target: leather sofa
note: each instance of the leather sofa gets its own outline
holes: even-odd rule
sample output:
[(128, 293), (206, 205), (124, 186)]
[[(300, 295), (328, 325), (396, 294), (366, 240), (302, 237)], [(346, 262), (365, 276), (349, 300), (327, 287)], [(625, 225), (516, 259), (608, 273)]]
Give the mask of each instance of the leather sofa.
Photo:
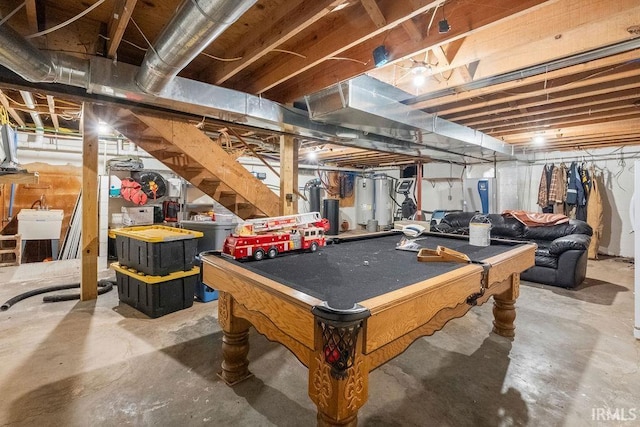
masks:
[[(592, 229), (586, 222), (578, 220), (571, 220), (567, 223), (551, 226), (526, 226), (516, 219), (512, 217), (495, 214), (488, 214), (491, 224), (491, 238), (532, 242), (538, 245), (535, 257), (535, 265), (521, 274), (521, 279), (529, 281), (567, 288), (573, 288), (579, 285), (586, 277), (587, 262), (587, 253), (592, 233)], [(467, 235), (469, 231), (469, 222), (477, 213), (470, 212), (448, 213), (438, 224), (431, 225), (431, 231), (436, 232)]]

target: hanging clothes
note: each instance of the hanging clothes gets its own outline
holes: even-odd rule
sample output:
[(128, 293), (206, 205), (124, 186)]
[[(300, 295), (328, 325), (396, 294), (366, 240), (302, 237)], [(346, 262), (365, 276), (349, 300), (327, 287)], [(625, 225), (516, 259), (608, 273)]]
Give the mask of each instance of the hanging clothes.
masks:
[(587, 169), (587, 166), (583, 163), (580, 168), (581, 181), (582, 183), (584, 192), (587, 199), (587, 204), (588, 202), (588, 196), (590, 192), (591, 186), (591, 175)]
[(567, 203), (570, 209), (575, 208), (576, 212), (575, 218), (580, 219), (584, 217), (586, 221), (586, 209), (584, 209), (586, 205), (586, 199), (582, 183), (580, 170), (577, 162), (572, 162), (567, 174)]
[(552, 187), (554, 164), (549, 165), (545, 164), (543, 168), (542, 174), (539, 187), (538, 200), (538, 204), (541, 208), (543, 213), (553, 213), (552, 199), (553, 200), (551, 196), (556, 197), (558, 183), (554, 183)]
[(602, 179), (602, 175), (595, 175), (593, 168), (592, 170), (590, 184), (590, 190), (588, 198), (587, 213), (587, 223), (592, 227), (593, 233), (588, 251), (588, 259), (598, 259), (598, 249), (604, 226), (603, 201), (601, 190), (604, 190), (604, 184)]
[(559, 184), (558, 187), (558, 191), (555, 200), (553, 213), (564, 215), (566, 215), (566, 211), (565, 207), (567, 191), (567, 169), (566, 164), (562, 163), (556, 169), (558, 177), (557, 178)]
[(590, 175), (585, 164), (583, 163), (578, 168), (580, 176), (580, 184), (581, 184), (584, 196), (583, 203), (581, 203), (579, 198), (578, 203), (576, 209), (576, 218), (583, 221), (587, 221), (587, 213), (588, 197), (591, 186), (591, 182)]

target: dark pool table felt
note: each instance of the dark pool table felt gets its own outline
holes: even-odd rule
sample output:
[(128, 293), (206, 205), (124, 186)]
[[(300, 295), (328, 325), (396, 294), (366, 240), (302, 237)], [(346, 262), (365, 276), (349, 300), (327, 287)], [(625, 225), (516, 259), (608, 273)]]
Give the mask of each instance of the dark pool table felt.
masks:
[[(417, 262), (417, 252), (399, 250), (395, 248), (403, 236), (400, 232), (385, 236), (330, 244), (313, 253), (305, 252), (290, 252), (279, 254), (276, 258), (257, 261), (232, 261), (247, 269), (297, 290), (327, 302), (334, 309), (347, 309), (353, 307), (354, 303), (372, 298), (417, 282), (443, 274), (466, 265), (447, 262)], [(514, 248), (514, 244), (502, 244), (493, 242), (490, 246), (482, 247), (470, 245), (467, 239), (457, 239), (430, 235), (416, 241), (422, 247), (434, 249), (439, 245), (467, 254), (473, 261), (481, 261)]]

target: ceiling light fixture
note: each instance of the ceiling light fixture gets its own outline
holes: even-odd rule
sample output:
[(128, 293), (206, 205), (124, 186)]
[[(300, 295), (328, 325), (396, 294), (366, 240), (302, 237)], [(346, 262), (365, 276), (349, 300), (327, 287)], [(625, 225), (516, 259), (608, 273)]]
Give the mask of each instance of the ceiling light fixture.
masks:
[(542, 135), (538, 135), (533, 138), (533, 140), (534, 144), (539, 145), (541, 145), (545, 143), (546, 142), (546, 138)]
[(442, 5), (442, 11), (443, 19), (438, 22), (438, 27), (440, 35), (441, 34), (448, 33), (451, 28), (445, 16), (444, 9), (444, 2)]
[(424, 85), (426, 81), (426, 76), (423, 74), (418, 74), (414, 76), (413, 80), (413, 84), (416, 86), (420, 87)]
[(380, 67), (388, 63), (389, 59), (389, 53), (384, 45), (381, 45), (377, 47), (372, 51), (375, 67)]
[(411, 73), (413, 76), (413, 84), (416, 86), (422, 86), (425, 84), (427, 76), (431, 74), (431, 69), (430, 65), (422, 61), (416, 61), (412, 59), (410, 60), (414, 62), (411, 68)]
[(109, 126), (105, 122), (99, 121), (98, 128), (98, 133), (101, 135), (109, 134), (111, 130)]

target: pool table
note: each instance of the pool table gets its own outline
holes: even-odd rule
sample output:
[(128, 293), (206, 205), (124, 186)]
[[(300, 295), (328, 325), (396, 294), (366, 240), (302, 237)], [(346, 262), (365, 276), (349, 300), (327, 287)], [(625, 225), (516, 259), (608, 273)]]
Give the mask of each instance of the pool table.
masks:
[(482, 304), (493, 295), (493, 332), (506, 337), (514, 337), (515, 302), (519, 291), (519, 273), (534, 265), (535, 244), (494, 241), (487, 247), (471, 246), (466, 238), (428, 234), (413, 242), (421, 247), (433, 249), (440, 246), (469, 255), (470, 262), (419, 262), (416, 252), (396, 249), (402, 233), (376, 233), (368, 238), (340, 239), (314, 253), (284, 253), (273, 259), (239, 262), (217, 253), (203, 256), (203, 282), (219, 291), (218, 319), (223, 331), (223, 361), (220, 376), (230, 386), (250, 376), (247, 357), (249, 349), (248, 331), (251, 325), (261, 334), (286, 346), (309, 369), (308, 394), (318, 409), (318, 425), (356, 425), (358, 410), (368, 399), (368, 376), (370, 372), (403, 352), (415, 339), (438, 332), (451, 319), (462, 317), (475, 305)]

